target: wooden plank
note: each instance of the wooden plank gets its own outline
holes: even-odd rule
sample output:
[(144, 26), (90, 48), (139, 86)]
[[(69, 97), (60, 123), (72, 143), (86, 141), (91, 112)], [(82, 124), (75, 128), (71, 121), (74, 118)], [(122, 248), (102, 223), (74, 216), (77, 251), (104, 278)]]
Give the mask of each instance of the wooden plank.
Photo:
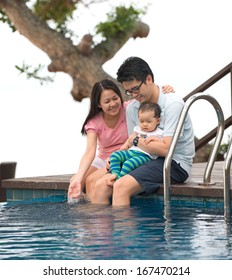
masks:
[(57, 175), (45, 176), (37, 177), (19, 178), (11, 179), (2, 181), (2, 184), (3, 188), (18, 189), (56, 189), (68, 189), (70, 179), (73, 174), (69, 174), (71, 175)]
[[(203, 176), (205, 171), (206, 163), (195, 163), (193, 166), (190, 178), (183, 184), (177, 185), (172, 185), (170, 191), (170, 195), (195, 196), (205, 197), (222, 198), (223, 196), (223, 162), (215, 162), (212, 172), (211, 178), (211, 182), (216, 184), (210, 185), (200, 185), (203, 181)], [(8, 189), (42, 189), (63, 190), (67, 190), (69, 185), (69, 180), (73, 174), (67, 174), (65, 175), (58, 175), (44, 176), (24, 178), (19, 178), (4, 180), (2, 182), (2, 187)], [(163, 194), (163, 186), (156, 192), (159, 194)]]

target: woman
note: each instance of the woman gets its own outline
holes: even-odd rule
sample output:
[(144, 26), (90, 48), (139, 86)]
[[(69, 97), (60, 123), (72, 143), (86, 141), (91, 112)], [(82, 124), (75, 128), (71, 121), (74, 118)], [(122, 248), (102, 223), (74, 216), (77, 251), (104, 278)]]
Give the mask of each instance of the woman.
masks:
[[(124, 102), (119, 88), (113, 81), (106, 79), (96, 83), (93, 87), (90, 98), (90, 109), (86, 119), (83, 124), (81, 132), (83, 135), (87, 134), (87, 144), (85, 152), (81, 159), (77, 173), (71, 178), (68, 193), (68, 197), (72, 199), (79, 198), (82, 192), (85, 188), (86, 179), (95, 181), (97, 178), (101, 178), (106, 172), (106, 168), (105, 168), (107, 160), (112, 153), (117, 150), (124, 144), (128, 137), (128, 132), (126, 122), (126, 108), (129, 102)], [(164, 86), (162, 89), (166, 92), (173, 92), (173, 88), (170, 86)], [(96, 155), (97, 146), (98, 148), (98, 154)], [(88, 175), (93, 174), (93, 177)]]
[[(99, 169), (99, 176), (102, 176), (106, 172), (105, 167), (107, 159), (113, 151), (118, 150), (123, 143), (127, 140), (128, 136), (126, 121), (125, 109), (128, 103), (129, 102), (124, 102), (119, 88), (113, 81), (106, 79), (99, 82), (95, 83), (92, 90), (90, 100), (90, 109), (87, 117), (83, 124), (81, 133), (87, 135), (87, 143), (86, 150), (80, 162), (79, 168), (76, 174), (71, 178), (68, 193), (68, 197), (74, 198), (78, 198), (85, 187), (86, 178), (92, 173)], [(97, 145), (98, 147), (98, 153), (96, 156)]]

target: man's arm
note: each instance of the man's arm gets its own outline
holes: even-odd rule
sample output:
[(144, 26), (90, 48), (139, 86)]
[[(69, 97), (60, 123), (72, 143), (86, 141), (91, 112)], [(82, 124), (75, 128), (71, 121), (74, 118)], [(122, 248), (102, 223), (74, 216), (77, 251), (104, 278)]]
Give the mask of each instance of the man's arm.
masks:
[(142, 150), (151, 154), (155, 154), (159, 156), (165, 157), (167, 155), (169, 148), (171, 144), (172, 138), (171, 136), (166, 136), (165, 138), (164, 136), (161, 142), (159, 139), (155, 140), (155, 137), (150, 141), (149, 142), (142, 138), (139, 138), (138, 147), (142, 149)]

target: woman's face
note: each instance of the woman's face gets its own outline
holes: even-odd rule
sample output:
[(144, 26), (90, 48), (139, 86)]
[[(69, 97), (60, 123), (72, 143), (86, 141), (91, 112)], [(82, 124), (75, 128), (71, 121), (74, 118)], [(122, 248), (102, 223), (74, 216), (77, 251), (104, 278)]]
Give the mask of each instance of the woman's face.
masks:
[(112, 116), (116, 115), (120, 112), (121, 106), (121, 100), (119, 96), (112, 90), (111, 89), (107, 89), (103, 91), (101, 95), (99, 107), (102, 109), (105, 114), (112, 115)]

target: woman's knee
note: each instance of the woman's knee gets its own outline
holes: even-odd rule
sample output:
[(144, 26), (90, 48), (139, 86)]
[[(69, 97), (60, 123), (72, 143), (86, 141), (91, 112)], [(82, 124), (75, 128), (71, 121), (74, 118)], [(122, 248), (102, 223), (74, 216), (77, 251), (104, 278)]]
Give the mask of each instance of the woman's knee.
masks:
[(95, 186), (96, 181), (104, 175), (105, 170), (101, 169), (99, 169), (94, 172), (88, 175), (86, 179), (86, 191), (87, 193), (92, 192)]
[(94, 183), (94, 176), (95, 178), (94, 173), (93, 173), (89, 175), (88, 176), (86, 179), (86, 187), (89, 186), (93, 185)]

